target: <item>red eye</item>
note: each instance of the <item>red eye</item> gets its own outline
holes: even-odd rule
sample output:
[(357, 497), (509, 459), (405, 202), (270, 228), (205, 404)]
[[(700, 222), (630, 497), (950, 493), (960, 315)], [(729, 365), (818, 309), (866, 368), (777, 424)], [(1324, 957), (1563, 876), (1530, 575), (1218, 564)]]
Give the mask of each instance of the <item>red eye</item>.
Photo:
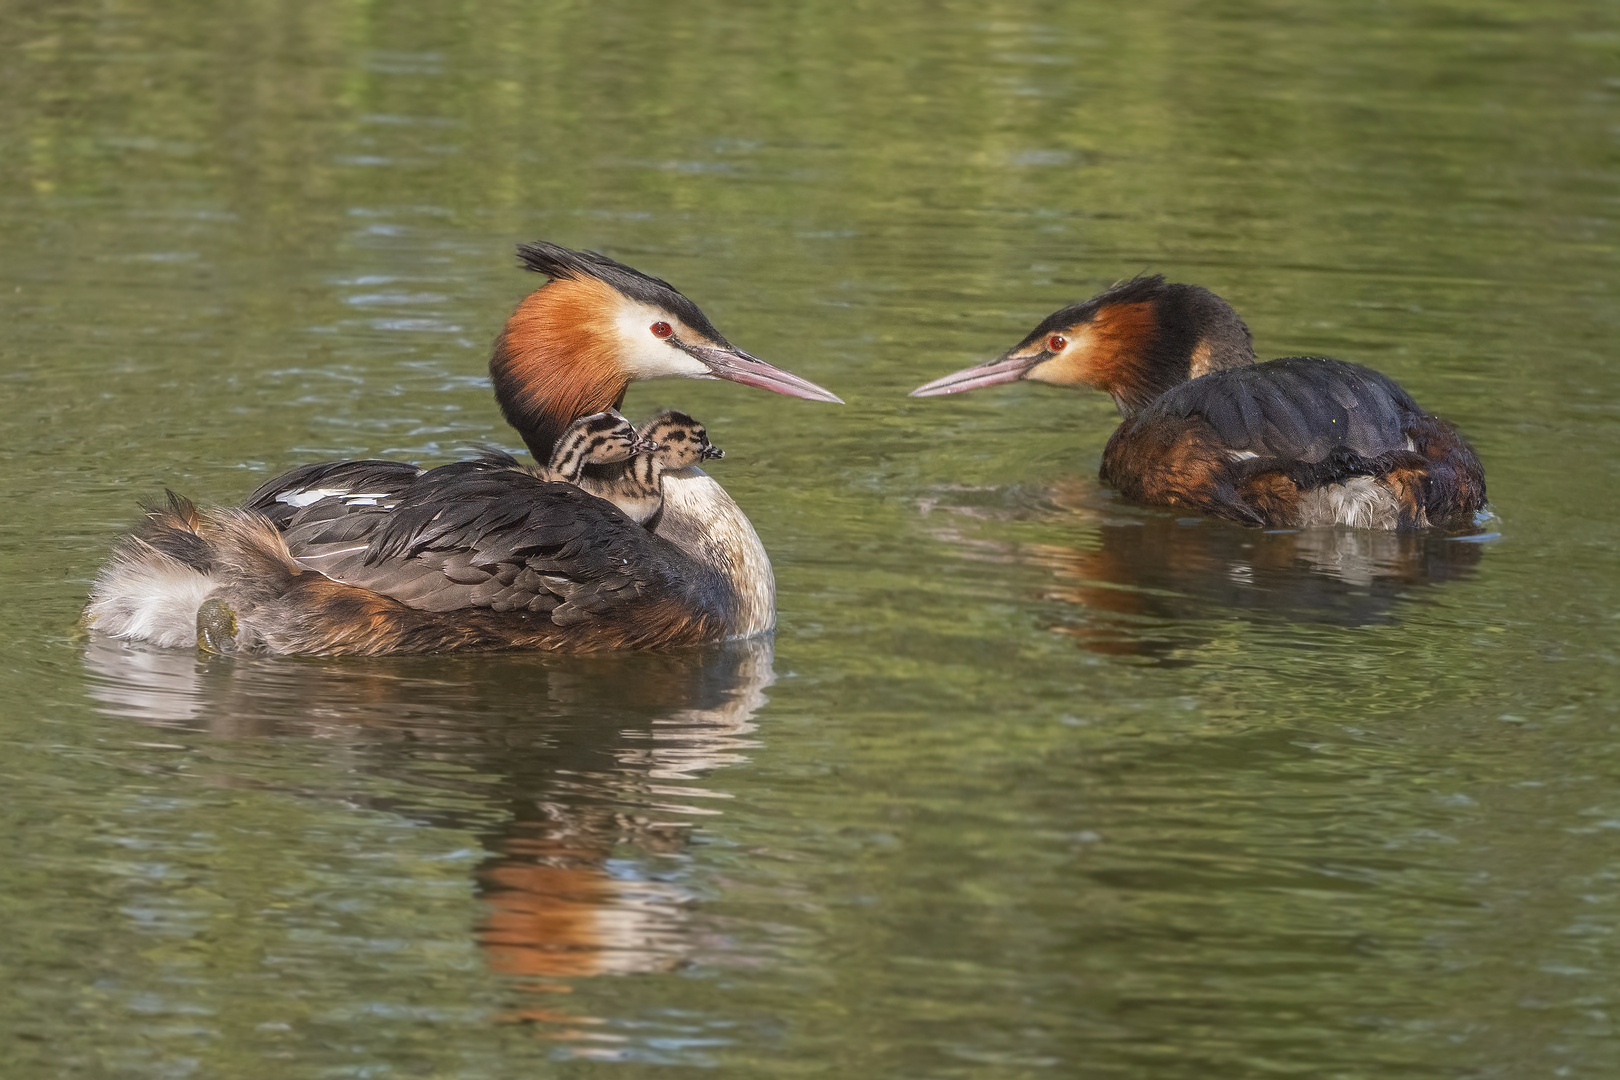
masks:
[(1068, 343), (1066, 338), (1058, 333), (1050, 336), (1047, 342), (1047, 348), (1049, 352), (1056, 353), (1062, 351)]
[(673, 330), (669, 323), (661, 321), (652, 324), (650, 328), (651, 333), (656, 337), (660, 339), (667, 339), (672, 335)]

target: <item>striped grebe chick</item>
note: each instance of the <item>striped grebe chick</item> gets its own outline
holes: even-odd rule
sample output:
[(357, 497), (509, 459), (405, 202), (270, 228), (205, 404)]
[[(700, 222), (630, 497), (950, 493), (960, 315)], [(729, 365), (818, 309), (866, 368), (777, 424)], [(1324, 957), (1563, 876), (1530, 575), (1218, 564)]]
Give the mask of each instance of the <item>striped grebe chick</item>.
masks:
[(705, 427), (687, 414), (670, 409), (642, 423), (636, 434), (641, 446), (620, 475), (613, 477), (582, 476), (576, 481), (583, 489), (611, 502), (637, 523), (656, 528), (664, 504), (663, 483), (667, 473), (697, 465), (703, 461), (724, 458), (724, 450), (709, 441)]
[[(759, 634), (775, 626), (774, 579), (767, 554), (747, 518), (721, 487), (695, 466), (663, 475), (664, 509), (655, 529), (642, 528), (609, 504), (576, 487), (527, 474), (509, 455), (496, 453), (431, 469), (389, 460), (340, 461), (301, 466), (265, 482), (241, 507), (201, 510), (175, 495), (119, 543), (93, 587), (84, 622), (115, 637), (225, 652), (360, 654), (523, 648), (570, 651), (691, 645)], [(552, 463), (557, 442), (578, 420), (618, 408), (631, 381), (671, 376), (726, 380), (812, 400), (840, 401), (833, 393), (732, 346), (694, 303), (669, 284), (599, 254), (541, 242), (518, 247), (523, 265), (550, 278), (517, 306), (497, 340), (489, 368), (497, 401), (538, 462)]]
[(531, 469), (532, 474), (542, 479), (578, 485), (587, 465), (610, 465), (628, 461), (639, 452), (651, 448), (639, 436), (633, 424), (614, 408), (577, 419), (557, 440), (548, 463)]
[(1153, 276), (1137, 278), (1050, 315), (1004, 356), (933, 380), (913, 391), (913, 396), (945, 395), (1021, 380), (1065, 386), (1087, 385), (1112, 395), (1124, 419), (1104, 448), (1100, 477), (1130, 499), (1149, 504), (1172, 506), (1257, 526), (1292, 527), (1338, 524), (1379, 529), (1470, 526), (1487, 503), (1483, 468), (1474, 450), (1452, 424), (1423, 410), (1394, 380), (1365, 367), (1326, 357), (1292, 357), (1257, 363), (1248, 326), (1224, 300), (1206, 289)]

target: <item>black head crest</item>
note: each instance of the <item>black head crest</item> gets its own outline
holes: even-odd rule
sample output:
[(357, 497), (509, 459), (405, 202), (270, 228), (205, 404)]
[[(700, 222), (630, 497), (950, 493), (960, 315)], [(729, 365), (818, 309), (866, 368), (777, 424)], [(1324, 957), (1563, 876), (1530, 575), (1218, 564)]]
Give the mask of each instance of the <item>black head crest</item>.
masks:
[(1050, 334), (1066, 330), (1080, 323), (1089, 321), (1104, 307), (1154, 301), (1176, 287), (1168, 284), (1162, 274), (1140, 276), (1124, 281), (1089, 299), (1071, 304), (1054, 312), (1042, 321), (1018, 344), (1017, 349), (1024, 349)]
[(629, 298), (664, 308), (678, 316), (685, 324), (718, 345), (730, 345), (697, 306), (666, 281), (646, 274), (594, 251), (571, 249), (545, 241), (519, 243), (517, 250), (520, 262), (525, 268), (545, 275), (555, 280), (574, 280), (589, 278), (601, 281)]

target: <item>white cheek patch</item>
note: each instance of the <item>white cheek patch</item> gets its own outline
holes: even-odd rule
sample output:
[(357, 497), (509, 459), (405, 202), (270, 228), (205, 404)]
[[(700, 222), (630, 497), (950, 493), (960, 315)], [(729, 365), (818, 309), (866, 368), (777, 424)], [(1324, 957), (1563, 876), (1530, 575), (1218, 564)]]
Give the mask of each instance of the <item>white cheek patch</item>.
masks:
[(650, 327), (657, 322), (668, 322), (678, 334), (690, 340), (694, 336), (666, 313), (653, 306), (627, 300), (621, 306), (615, 321), (620, 356), (635, 378), (646, 379), (665, 377), (711, 378), (713, 374), (706, 365), (674, 346), (652, 334)]
[(1028, 381), (1040, 382), (1050, 385), (1063, 385), (1064, 381), (1057, 365), (1062, 358), (1061, 354), (1041, 361), (1029, 369), (1024, 377)]

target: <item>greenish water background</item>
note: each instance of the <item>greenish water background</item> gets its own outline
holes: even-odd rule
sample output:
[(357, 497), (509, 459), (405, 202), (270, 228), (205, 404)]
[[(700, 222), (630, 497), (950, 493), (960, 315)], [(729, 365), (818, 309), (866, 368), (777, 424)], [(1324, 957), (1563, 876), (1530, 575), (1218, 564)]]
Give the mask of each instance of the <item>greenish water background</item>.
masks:
[[(0, 1032), (9, 1076), (282, 1078), (667, 1074), (672, 1066), (734, 1076), (1610, 1077), (1620, 1065), (1620, 677), (1616, 223), (1620, 213), (1620, 12), (1603, 3), (724, 5), (720, 4), (11, 2), (0, 17), (0, 884)], [(536, 280), (514, 269), (512, 245), (533, 237), (597, 248), (674, 281), (740, 346), (841, 392), (841, 410), (714, 383), (643, 384), (628, 408), (687, 407), (729, 452), (714, 472), (752, 516), (777, 565), (781, 627), (773, 643), (668, 656), (204, 661), (83, 638), (73, 626), (91, 577), (137, 502), (170, 486), (203, 500), (235, 501), (276, 469), (338, 455), (449, 461), (481, 440), (517, 446), (490, 399), (483, 364), (502, 318)], [(1214, 287), (1247, 317), (1262, 355), (1323, 352), (1379, 367), (1469, 434), (1485, 461), (1497, 519), (1486, 542), (1259, 533), (1124, 507), (1093, 480), (1114, 411), (1105, 397), (1023, 386), (940, 401), (904, 398), (915, 384), (1005, 348), (1052, 308), (1145, 269)]]

